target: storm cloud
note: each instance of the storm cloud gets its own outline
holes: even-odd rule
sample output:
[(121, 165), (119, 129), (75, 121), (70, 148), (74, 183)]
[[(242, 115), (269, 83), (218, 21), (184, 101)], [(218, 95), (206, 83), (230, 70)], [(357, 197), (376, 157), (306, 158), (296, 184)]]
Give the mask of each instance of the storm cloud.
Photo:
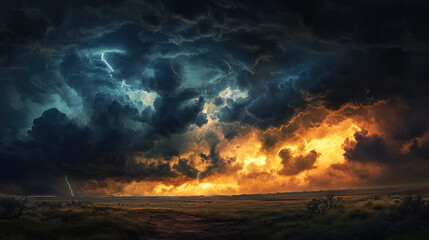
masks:
[[(0, 20), (0, 192), (11, 194), (64, 194), (60, 186), (48, 184), (66, 175), (77, 181), (98, 180), (133, 181), (184, 178), (195, 179), (199, 171), (197, 165), (205, 165), (201, 178), (236, 170), (235, 158), (222, 156), (220, 149), (223, 142), (229, 142), (252, 131), (265, 131), (287, 125), (303, 112), (312, 118), (288, 125), (283, 136), (262, 136), (262, 145), (268, 149), (280, 141), (292, 136), (299, 127), (314, 128), (330, 113), (338, 111), (345, 117), (357, 118), (377, 126), (378, 132), (359, 131), (344, 144), (346, 162), (375, 163), (385, 165), (394, 172), (401, 166), (428, 165), (428, 130), (429, 56), (428, 2), (416, 1), (406, 4), (402, 1), (286, 1), (119, 1), (66, 1), (62, 2), (24, 1), (2, 1)], [(283, 167), (278, 173), (291, 176), (317, 167), (318, 151), (294, 157), (286, 147), (279, 154)], [(380, 102), (388, 103), (366, 115), (352, 108), (346, 113), (347, 106), (364, 109)]]
[(280, 174), (287, 175), (295, 175), (306, 170), (309, 170), (315, 168), (315, 163), (317, 159), (317, 158), (320, 154), (313, 150), (311, 152), (304, 156), (300, 155), (300, 156), (293, 157), (291, 154), (290, 150), (286, 149), (282, 149), (278, 154), (282, 161), (281, 162), (283, 166), (284, 167), (280, 170)]

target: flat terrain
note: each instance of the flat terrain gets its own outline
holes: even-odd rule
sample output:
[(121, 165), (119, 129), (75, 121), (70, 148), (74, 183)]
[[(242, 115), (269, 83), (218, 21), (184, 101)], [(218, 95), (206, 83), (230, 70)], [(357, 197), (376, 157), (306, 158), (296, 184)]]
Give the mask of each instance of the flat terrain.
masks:
[[(68, 198), (46, 197), (31, 197), (21, 217), (13, 219), (0, 219), (0, 239), (207, 239), (388, 239), (429, 239), (429, 207), (424, 199), (429, 199), (429, 187), (425, 186), (395, 188), (289, 193), (232, 196), (156, 197), (88, 197)], [(321, 213), (310, 212), (306, 204), (313, 199), (318, 199), (328, 193), (343, 197), (344, 201), (340, 207), (329, 209)], [(418, 195), (422, 198), (410, 197)]]
[(151, 211), (150, 216), (149, 225), (153, 233), (148, 235), (147, 239), (183, 239), (222, 239), (226, 240), (233, 239), (241, 239), (241, 233), (242, 229), (238, 226), (240, 225), (233, 222), (209, 222), (202, 218), (187, 214), (168, 211)]

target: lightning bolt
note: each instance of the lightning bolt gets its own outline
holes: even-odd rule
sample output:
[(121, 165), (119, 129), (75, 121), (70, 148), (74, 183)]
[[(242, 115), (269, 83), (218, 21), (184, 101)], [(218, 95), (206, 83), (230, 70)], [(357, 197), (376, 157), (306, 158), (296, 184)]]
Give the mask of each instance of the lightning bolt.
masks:
[(227, 77), (232, 74), (232, 68), (230, 64), (225, 60), (222, 61), (227, 65), (229, 69), (228, 68), (228, 73), (220, 78), (218, 79), (216, 83), (218, 83)]
[(172, 59), (170, 59), (171, 61), (171, 65), (170, 63), (171, 67), (171, 71), (172, 70), (174, 74), (176, 74), (179, 79), (181, 78), (180, 74), (176, 72), (173, 66)]
[(70, 191), (70, 193), (74, 198), (75, 196), (73, 192), (73, 189), (72, 189), (70, 184), (67, 178), (67, 176), (65, 176), (65, 180), (67, 184)]
[(114, 71), (113, 69), (108, 62), (104, 59), (104, 51), (101, 55), (101, 61), (103, 61), (109, 68), (113, 73)]
[(121, 87), (125, 87), (129, 88), (129, 85), (124, 82), (126, 81), (122, 81)]

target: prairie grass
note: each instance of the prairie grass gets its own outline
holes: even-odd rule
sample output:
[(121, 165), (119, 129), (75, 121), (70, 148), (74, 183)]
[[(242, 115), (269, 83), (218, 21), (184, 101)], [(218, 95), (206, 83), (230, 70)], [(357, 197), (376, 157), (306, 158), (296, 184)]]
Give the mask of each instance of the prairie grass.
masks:
[(315, 194), (298, 197), (291, 195), (288, 199), (276, 197), (267, 198), (258, 196), (239, 199), (228, 197), (211, 198), (201, 197), (185, 199), (139, 199), (135, 200), (119, 199), (106, 199), (102, 201), (57, 200), (49, 201), (31, 201), (22, 216), (17, 219), (0, 219), (0, 239), (145, 239), (155, 231), (151, 222), (151, 216), (155, 214), (166, 216), (170, 213), (187, 216), (194, 216), (205, 225), (224, 223), (232, 224), (235, 230), (239, 229), (242, 239), (384, 239), (388, 240), (417, 239), (429, 239), (429, 204), (423, 199), (416, 197), (409, 197), (405, 194), (401, 195), (380, 193), (374, 196), (367, 194), (354, 194), (344, 195), (344, 202), (337, 208), (329, 209), (322, 214), (311, 215), (306, 207), (309, 200), (319, 196)]
[(81, 205), (73, 206), (68, 206), (64, 204), (59, 205), (55, 204), (44, 204), (40, 207), (31, 207), (21, 218), (12, 220), (0, 220), (0, 238), (9, 239), (136, 239), (140, 236), (144, 236), (148, 231), (148, 222), (149, 218), (148, 214), (141, 210), (110, 208), (100, 207), (89, 204), (86, 206)]

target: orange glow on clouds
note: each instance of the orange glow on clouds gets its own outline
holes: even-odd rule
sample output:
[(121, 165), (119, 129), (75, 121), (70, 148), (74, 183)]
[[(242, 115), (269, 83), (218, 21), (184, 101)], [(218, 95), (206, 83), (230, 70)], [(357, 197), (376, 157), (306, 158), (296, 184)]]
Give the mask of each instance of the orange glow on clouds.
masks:
[[(222, 172), (217, 173), (199, 180), (186, 178), (151, 181), (134, 181), (130, 183), (123, 183), (120, 191), (112, 192), (112, 188), (116, 183), (108, 183), (104, 191), (114, 195), (125, 196), (160, 195), (168, 196), (193, 195), (242, 194), (280, 192), (310, 190), (333, 187), (337, 188), (346, 187), (346, 184), (353, 185), (359, 180), (346, 171), (343, 145), (346, 139), (353, 139), (354, 133), (361, 130), (352, 119), (345, 119), (335, 120), (337, 116), (331, 114), (321, 123), (313, 127), (306, 128), (302, 127), (287, 137), (287, 128), (274, 129), (263, 132), (254, 129), (242, 136), (236, 137), (230, 141), (220, 141), (217, 147), (220, 156), (225, 159), (236, 159), (229, 168)], [(305, 157), (313, 151), (317, 152), (317, 158), (312, 166), (293, 175), (285, 175), (281, 173), (283, 166), (279, 153), (283, 149), (288, 149), (293, 157), (299, 160), (301, 156)], [(353, 167), (377, 175), (381, 170), (376, 166), (371, 166), (363, 164), (354, 164)], [(207, 165), (199, 160), (196, 154), (190, 153), (184, 156), (193, 161), (199, 170), (204, 171)], [(273, 136), (280, 140), (270, 147), (263, 147), (263, 138), (268, 135)], [(207, 147), (196, 145), (200, 151), (208, 152)], [(217, 126), (207, 126), (215, 131)], [(293, 121), (299, 122), (299, 118)]]
[[(345, 188), (365, 186), (366, 180), (362, 176), (379, 177), (383, 172), (383, 167), (374, 163), (362, 163), (346, 161), (344, 155), (347, 144), (354, 144), (354, 134), (364, 129), (370, 134), (379, 132), (376, 126), (361, 116), (353, 118), (346, 118), (339, 111), (331, 112), (323, 108), (317, 109), (299, 114), (286, 125), (282, 127), (270, 129), (264, 132), (254, 128), (249, 128), (229, 141), (223, 138), (220, 123), (216, 120), (210, 121), (208, 125), (190, 131), (195, 137), (195, 141), (189, 152), (184, 153), (180, 156), (189, 160), (203, 176), (199, 180), (180, 175), (174, 178), (154, 179), (127, 182), (105, 181), (96, 188), (82, 187), (82, 191), (88, 194), (101, 195), (132, 196), (163, 196), (237, 194), (269, 193), (295, 191)], [(201, 159), (199, 153), (210, 154), (210, 145), (204, 140), (205, 134), (215, 134), (219, 139), (216, 150), (221, 158), (229, 161), (226, 167), (205, 176), (203, 172), (209, 167), (210, 163)], [(178, 162), (178, 158), (170, 160), (171, 167)], [(288, 154), (288, 159), (282, 159), (281, 151)], [(323, 116), (320, 121), (312, 122), (319, 115)], [(157, 161), (157, 159), (140, 159), (140, 161)], [(365, 108), (366, 114), (373, 114)]]

